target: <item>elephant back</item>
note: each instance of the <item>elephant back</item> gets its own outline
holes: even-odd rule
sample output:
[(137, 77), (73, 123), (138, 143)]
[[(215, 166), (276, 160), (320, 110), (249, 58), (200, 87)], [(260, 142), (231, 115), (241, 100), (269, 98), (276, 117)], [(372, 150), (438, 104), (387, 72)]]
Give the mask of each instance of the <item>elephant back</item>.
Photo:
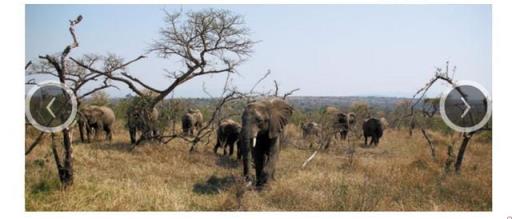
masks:
[(105, 124), (112, 124), (114, 123), (116, 119), (114, 111), (109, 107), (105, 106), (100, 106), (96, 108), (102, 112), (102, 119)]
[(158, 109), (155, 108), (154, 107), (150, 116), (150, 120), (153, 121), (157, 121), (159, 117), (159, 113)]
[(241, 129), (241, 125), (233, 120), (229, 119), (226, 120), (225, 120), (219, 125), (219, 129), (224, 133), (239, 133)]
[(380, 120), (375, 118), (370, 118), (366, 120), (365, 120), (363, 124), (363, 131), (367, 134), (373, 133), (377, 134), (378, 137), (381, 137), (383, 134), (383, 128), (382, 124)]
[(192, 114), (188, 112), (186, 113), (182, 116), (182, 126), (185, 127), (191, 127), (194, 122), (194, 118)]

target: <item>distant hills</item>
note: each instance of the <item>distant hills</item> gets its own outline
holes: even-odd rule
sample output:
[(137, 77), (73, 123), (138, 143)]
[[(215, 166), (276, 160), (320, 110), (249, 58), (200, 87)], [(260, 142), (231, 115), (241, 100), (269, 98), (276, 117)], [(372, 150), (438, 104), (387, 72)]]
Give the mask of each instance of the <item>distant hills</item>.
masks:
[[(365, 96), (364, 96), (290, 96), (286, 99), (295, 107), (306, 111), (313, 110), (327, 106), (333, 106), (337, 107), (341, 109), (348, 109), (352, 103), (357, 102), (366, 102), (370, 107), (377, 108), (381, 110), (392, 110), (397, 102), (404, 100), (410, 100), (410, 98), (394, 97)], [(184, 100), (195, 106), (202, 106), (210, 104), (214, 101), (214, 99), (208, 98), (176, 98), (179, 99)], [(111, 100), (114, 105), (123, 98), (112, 98)]]
[(288, 101), (296, 107), (306, 110), (315, 109), (326, 106), (335, 106), (342, 109), (348, 109), (352, 103), (357, 102), (366, 102), (371, 107), (377, 108), (385, 110), (389, 110), (393, 109), (396, 103), (402, 100), (407, 100), (411, 98), (386, 97), (370, 96), (345, 96), (341, 97), (337, 96), (324, 96), (320, 97), (314, 96), (288, 96)]

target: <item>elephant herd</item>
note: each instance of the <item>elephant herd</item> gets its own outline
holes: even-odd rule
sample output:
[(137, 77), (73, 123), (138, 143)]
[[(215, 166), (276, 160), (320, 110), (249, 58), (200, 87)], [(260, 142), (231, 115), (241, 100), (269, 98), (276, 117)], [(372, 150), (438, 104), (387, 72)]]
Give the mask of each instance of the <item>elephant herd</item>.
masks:
[[(256, 186), (261, 187), (274, 178), (276, 165), (279, 159), (280, 141), (283, 131), (293, 113), (293, 108), (285, 100), (277, 98), (268, 98), (249, 102), (246, 106), (241, 117), (241, 124), (231, 119), (226, 119), (220, 122), (217, 129), (217, 141), (213, 149), (215, 154), (221, 149), (224, 155), (233, 155), (235, 146), (237, 149), (237, 158), (242, 161), (243, 175), (250, 182), (250, 166), (254, 167), (256, 175)], [(97, 136), (100, 131), (105, 132), (105, 140), (112, 140), (112, 127), (115, 120), (115, 113), (107, 106), (89, 106), (79, 110), (77, 121), (82, 141), (90, 141), (92, 133)], [(158, 129), (154, 127), (149, 127), (139, 124), (142, 118), (156, 121), (160, 113), (154, 108), (152, 112), (145, 112), (148, 116), (142, 116), (140, 110), (128, 110), (127, 117), (127, 127), (129, 131), (131, 143), (135, 143), (137, 133), (152, 135), (158, 135)], [(331, 109), (331, 114), (334, 122), (331, 124), (335, 129), (339, 137), (346, 139), (349, 131), (356, 121), (355, 113), (344, 113)], [(185, 136), (193, 135), (203, 124), (203, 115), (198, 109), (190, 109), (182, 116), (182, 129)], [(371, 118), (363, 121), (363, 130), (366, 144), (367, 138), (371, 138), (370, 144), (377, 145), (383, 132), (382, 120)], [(310, 122), (302, 125), (303, 136), (319, 136), (322, 130), (320, 125), (314, 122)]]
[[(346, 114), (333, 107), (327, 107), (326, 112), (325, 112), (328, 116), (328, 120), (327, 125), (332, 127), (333, 133), (337, 138), (341, 138), (342, 140), (346, 140), (350, 130), (354, 130), (356, 122), (356, 117), (355, 113), (351, 112), (347, 113)], [(368, 146), (368, 139), (370, 139), (370, 145), (378, 146), (379, 140), (383, 135), (384, 128), (387, 126), (387, 122), (384, 117), (383, 117), (379, 119), (373, 118), (369, 118), (364, 120), (362, 126), (363, 135), (364, 139), (364, 144)], [(313, 137), (319, 137), (322, 131), (322, 127), (318, 122), (311, 122), (301, 123), (302, 134), (304, 138)]]

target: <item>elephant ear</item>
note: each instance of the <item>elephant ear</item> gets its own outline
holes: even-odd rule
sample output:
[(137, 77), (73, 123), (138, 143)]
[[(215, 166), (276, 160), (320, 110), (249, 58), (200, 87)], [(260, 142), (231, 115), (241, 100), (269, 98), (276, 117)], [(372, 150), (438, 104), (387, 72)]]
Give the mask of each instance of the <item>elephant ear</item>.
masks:
[(101, 109), (93, 109), (91, 112), (91, 117), (95, 119), (98, 119), (102, 117), (104, 113)]
[(337, 117), (338, 123), (344, 124), (347, 123), (347, 115), (344, 113), (341, 112), (336, 115)]
[(292, 114), (294, 109), (283, 100), (277, 99), (275, 99), (270, 102), (269, 115), (270, 115), (269, 122), (269, 138), (276, 138), (282, 131), (288, 122), (288, 120)]
[(348, 114), (349, 118), (349, 124), (351, 124), (351, 125), (355, 123), (356, 119), (356, 117), (354, 113), (350, 113)]

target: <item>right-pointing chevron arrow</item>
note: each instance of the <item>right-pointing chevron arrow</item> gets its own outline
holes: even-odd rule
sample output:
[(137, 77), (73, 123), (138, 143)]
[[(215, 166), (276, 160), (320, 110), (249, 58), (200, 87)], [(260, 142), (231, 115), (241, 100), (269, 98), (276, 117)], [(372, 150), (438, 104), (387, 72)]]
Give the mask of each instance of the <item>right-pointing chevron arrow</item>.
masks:
[(461, 97), (461, 99), (465, 105), (466, 107), (466, 108), (461, 116), (461, 118), (465, 117), (467, 113), (468, 113), (471, 108), (471, 107), (463, 97)]

